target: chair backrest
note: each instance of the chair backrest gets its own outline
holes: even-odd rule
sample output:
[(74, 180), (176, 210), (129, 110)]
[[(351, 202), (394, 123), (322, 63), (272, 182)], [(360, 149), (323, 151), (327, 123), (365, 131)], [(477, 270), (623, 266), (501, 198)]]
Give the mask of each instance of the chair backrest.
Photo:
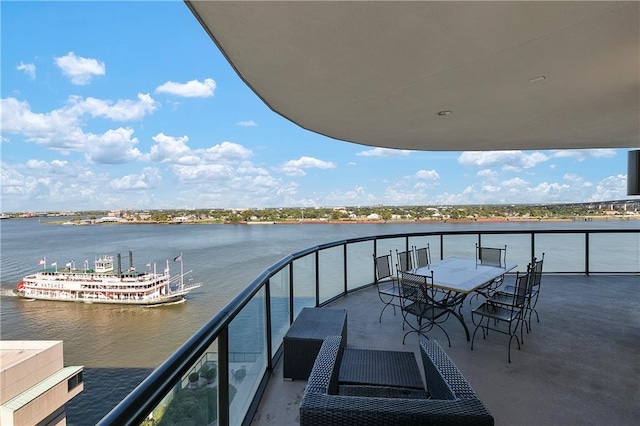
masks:
[(433, 283), (433, 271), (431, 271), (431, 275), (420, 275), (404, 271), (400, 271), (400, 281), (403, 293), (403, 299), (423, 305), (427, 305), (432, 301)]
[(544, 258), (544, 254), (543, 252), (540, 261), (535, 258), (533, 259), (531, 267), (532, 280), (531, 287), (537, 287), (541, 284), (542, 271)]
[(505, 244), (504, 248), (490, 247), (479, 246), (476, 242), (476, 258), (479, 263), (483, 265), (503, 267), (506, 266), (506, 251), (507, 247)]
[(527, 269), (527, 273), (521, 274), (517, 271), (514, 287), (515, 287), (514, 296), (511, 300), (512, 308), (522, 308), (527, 302), (528, 295), (530, 294), (532, 281), (532, 277), (531, 270), (532, 267), (530, 263)]
[(404, 251), (400, 252), (396, 251), (397, 253), (397, 261), (398, 259), (397, 268), (398, 271), (409, 271), (413, 269), (413, 261), (412, 256), (410, 251)]
[(392, 260), (391, 261), (392, 256), (391, 252), (385, 255), (379, 256), (374, 258), (375, 260), (376, 278), (376, 282), (389, 278), (393, 277)]
[(415, 258), (416, 268), (420, 268), (431, 264), (431, 258), (429, 244), (427, 244), (426, 247), (418, 248), (414, 247)]

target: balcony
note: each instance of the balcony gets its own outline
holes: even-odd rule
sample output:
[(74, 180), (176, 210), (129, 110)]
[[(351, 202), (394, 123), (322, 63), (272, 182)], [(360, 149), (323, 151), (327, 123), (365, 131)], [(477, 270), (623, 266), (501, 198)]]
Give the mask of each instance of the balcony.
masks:
[[(505, 231), (432, 233), (384, 235), (341, 241), (310, 248), (290, 255), (265, 270), (104, 418), (99, 424), (140, 424), (150, 417), (170, 416), (171, 407), (190, 388), (189, 374), (200, 371), (203, 364), (217, 365), (217, 379), (210, 386), (201, 378), (196, 386), (212, 389), (213, 402), (188, 415), (197, 424), (297, 424), (298, 407), (306, 382), (302, 380), (286, 381), (282, 379), (282, 339), (297, 313), (305, 306), (329, 306), (348, 309), (348, 347), (417, 351), (419, 338), (411, 334), (402, 345), (402, 317), (387, 309), (380, 323), (378, 318), (382, 305), (373, 286), (373, 254), (430, 244), (433, 259), (453, 256), (475, 256), (475, 242), (487, 245), (508, 245), (508, 260), (517, 263), (522, 271), (533, 256), (545, 253), (545, 267), (538, 309), (541, 323), (533, 321), (533, 330), (525, 336), (521, 351), (512, 346), (512, 363), (507, 363), (507, 337), (494, 332), (485, 340), (477, 336), (472, 352), (460, 324), (452, 318), (444, 325), (451, 338), (451, 347), (447, 347), (443, 336), (436, 328), (428, 335), (440, 342), (495, 417), (497, 424), (633, 424), (640, 413), (637, 403), (640, 391), (637, 381), (637, 349), (640, 345), (640, 325), (636, 311), (640, 305), (639, 279), (640, 265), (640, 230), (634, 229), (601, 230)], [(470, 303), (466, 301), (463, 312), (470, 328)]]

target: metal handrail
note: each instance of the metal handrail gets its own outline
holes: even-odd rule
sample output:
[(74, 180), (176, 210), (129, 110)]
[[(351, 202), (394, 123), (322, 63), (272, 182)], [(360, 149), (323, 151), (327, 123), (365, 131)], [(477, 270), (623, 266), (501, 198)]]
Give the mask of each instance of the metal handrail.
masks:
[[(198, 361), (217, 339), (220, 353), (219, 366), (220, 377), (218, 395), (223, 404), (219, 404), (219, 413), (218, 424), (225, 425), (229, 423), (228, 400), (228, 378), (225, 374), (228, 370), (228, 327), (255, 295), (264, 288), (268, 291), (270, 278), (286, 268), (291, 268), (294, 261), (313, 254), (316, 260), (315, 285), (315, 303), (319, 306), (318, 253), (323, 250), (344, 246), (344, 287), (341, 292), (329, 300), (332, 301), (348, 293), (347, 258), (347, 248), (351, 243), (372, 242), (375, 254), (377, 241), (403, 238), (408, 248), (410, 238), (433, 236), (440, 238), (440, 252), (442, 257), (445, 236), (454, 235), (477, 235), (479, 241), (482, 235), (531, 235), (532, 258), (535, 251), (535, 236), (547, 234), (583, 234), (585, 238), (585, 269), (581, 272), (564, 272), (590, 274), (589, 261), (589, 235), (594, 234), (640, 234), (640, 229), (560, 229), (558, 230), (528, 230), (510, 231), (500, 230), (420, 232), (397, 234), (387, 234), (339, 240), (310, 247), (288, 255), (264, 270), (165, 361), (158, 367), (100, 421), (97, 425), (140, 425), (181, 379)], [(253, 396), (253, 402), (244, 422), (246, 424), (250, 423), (266, 385), (273, 366), (281, 354), (280, 349), (272, 359), (269, 354), (268, 366), (257, 392)], [(267, 348), (272, 347), (270, 326), (271, 322), (269, 317), (266, 322)], [(294, 290), (293, 274), (291, 274), (290, 291)], [(293, 309), (291, 309), (290, 323), (293, 321)], [(640, 270), (625, 273), (639, 274)], [(266, 309), (268, 317), (271, 310)]]

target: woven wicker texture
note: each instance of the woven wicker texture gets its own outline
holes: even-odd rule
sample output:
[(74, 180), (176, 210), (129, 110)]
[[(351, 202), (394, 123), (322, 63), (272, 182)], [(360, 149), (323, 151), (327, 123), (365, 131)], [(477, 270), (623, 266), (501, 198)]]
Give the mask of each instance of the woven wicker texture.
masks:
[(338, 393), (339, 395), (372, 397), (395, 398), (426, 399), (430, 398), (426, 391), (417, 389), (382, 386), (345, 385), (340, 384)]
[(340, 366), (339, 383), (344, 384), (366, 384), (420, 389), (424, 390), (424, 387), (414, 352), (383, 351), (379, 350), (353, 349), (346, 348)]
[(343, 309), (307, 308), (303, 308), (298, 316), (283, 338), (284, 357), (283, 372), (283, 377), (290, 379), (307, 379), (325, 337), (335, 335), (343, 336), (342, 346), (346, 346), (347, 338), (347, 312)]
[[(451, 395), (455, 397), (462, 395), (465, 399), (421, 399), (392, 397), (340, 395), (331, 394), (329, 391), (336, 379), (336, 373), (341, 361), (341, 348), (340, 337), (328, 337), (322, 346), (312, 370), (300, 406), (300, 425), (332, 425), (375, 425), (422, 425), (426, 424), (445, 425), (494, 425), (494, 419), (479, 399), (448, 357), (436, 342), (426, 342), (420, 346), (425, 369), (439, 375), (443, 371), (441, 382), (449, 378), (454, 382), (449, 387)], [(362, 385), (342, 388), (343, 393), (367, 392)], [(433, 367), (427, 367), (428, 364), (438, 364)]]
[(479, 399), (470, 385), (453, 362), (436, 341), (420, 341), (420, 346), (427, 385), (427, 389), (433, 399)]

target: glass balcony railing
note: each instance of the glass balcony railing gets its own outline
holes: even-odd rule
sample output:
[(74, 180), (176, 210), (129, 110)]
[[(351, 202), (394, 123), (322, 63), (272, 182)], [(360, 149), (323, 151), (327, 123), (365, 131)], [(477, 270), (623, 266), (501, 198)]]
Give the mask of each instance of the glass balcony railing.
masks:
[(640, 230), (630, 229), (602, 230), (497, 231), (433, 232), (375, 236), (332, 242), (291, 254), (265, 270), (149, 376), (130, 394), (100, 421), (100, 425), (178, 425), (187, 422), (195, 424), (237, 425), (250, 422), (266, 387), (271, 371), (281, 355), (283, 338), (290, 325), (303, 307), (322, 306), (350, 292), (374, 283), (373, 255), (411, 249), (429, 244), (433, 261), (452, 256), (475, 257), (475, 243), (490, 246), (507, 246), (507, 260), (518, 264), (521, 271), (535, 257), (545, 253), (545, 273), (570, 274), (601, 274), (640, 273)]

